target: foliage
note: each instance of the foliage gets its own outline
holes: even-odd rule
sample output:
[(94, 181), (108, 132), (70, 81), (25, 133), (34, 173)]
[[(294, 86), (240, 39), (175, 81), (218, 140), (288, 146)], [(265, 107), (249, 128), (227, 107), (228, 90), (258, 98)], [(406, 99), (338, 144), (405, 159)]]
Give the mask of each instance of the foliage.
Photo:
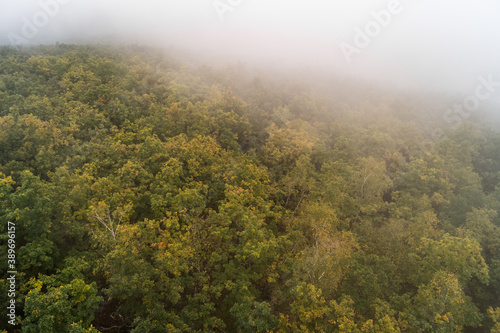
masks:
[[(241, 67), (218, 68), (182, 63), (167, 52), (145, 47), (59, 45), (20, 49), (0, 48), (0, 252), (8, 252), (8, 221), (16, 224), (16, 327), (2, 321), (0, 328), (13, 332), (290, 332), (500, 332), (500, 156), (498, 152), (499, 132), (486, 128), (484, 119), (466, 123), (437, 142), (428, 137), (434, 122), (430, 104), (415, 97), (404, 97), (340, 80), (321, 83), (320, 78), (293, 80), (280, 77), (255, 77)], [(2, 296), (9, 288), (7, 272), (0, 277)], [(0, 263), (3, 272), (8, 271), (5, 260)], [(2, 298), (0, 303), (5, 309), (9, 300)]]

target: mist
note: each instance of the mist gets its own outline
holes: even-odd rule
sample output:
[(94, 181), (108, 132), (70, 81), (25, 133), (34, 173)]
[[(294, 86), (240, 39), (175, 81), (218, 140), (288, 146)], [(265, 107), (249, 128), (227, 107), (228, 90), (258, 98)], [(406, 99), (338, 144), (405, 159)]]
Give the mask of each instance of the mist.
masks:
[[(479, 77), (491, 76), (500, 82), (500, 46), (493, 38), (500, 29), (500, 3), (493, 0), (481, 0), (476, 2), (443, 0), (438, 2), (432, 1), (389, 0), (381, 1), (283, 1), (244, 0), (168, 1), (150, 0), (146, 1), (46, 0), (17, 2), (2, 0), (0, 15), (0, 43), (14, 46), (62, 43), (137, 43), (188, 50), (194, 54), (224, 62), (241, 61), (250, 64), (264, 64), (285, 69), (304, 68), (323, 73), (373, 81), (406, 89), (460, 93), (466, 96), (474, 92)], [(500, 92), (492, 95), (492, 101), (500, 100)]]
[(500, 0), (141, 0), (0, 0), (0, 243), (3, 254), (0, 304), (4, 311), (0, 332), (86, 332), (90, 333), (167, 332), (500, 332), (500, 44), (495, 38), (500, 29)]

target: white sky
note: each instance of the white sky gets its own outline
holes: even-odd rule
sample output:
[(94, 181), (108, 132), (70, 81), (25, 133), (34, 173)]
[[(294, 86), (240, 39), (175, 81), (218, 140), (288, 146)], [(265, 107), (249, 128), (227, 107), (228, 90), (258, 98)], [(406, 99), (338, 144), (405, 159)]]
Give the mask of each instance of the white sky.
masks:
[[(233, 4), (233, 10), (226, 12), (222, 21), (214, 7), (216, 0), (65, 0), (68, 4), (62, 4), (32, 38), (25, 39), (32, 44), (82, 39), (88, 42), (111, 37), (125, 40), (154, 43), (164, 46), (172, 45), (206, 53), (229, 56), (245, 61), (253, 59), (266, 59), (289, 65), (305, 65), (334, 73), (354, 75), (365, 78), (391, 81), (403, 86), (450, 90), (474, 91), (478, 76), (491, 74), (500, 81), (500, 0), (400, 0), (402, 11), (392, 17), (390, 24), (371, 40), (370, 44), (352, 56), (351, 63), (347, 62), (340, 48), (342, 42), (353, 44), (356, 28), (364, 29), (367, 23), (374, 21), (371, 12), (387, 9), (392, 0), (287, 0), (217, 0), (224, 4)], [(22, 28), (47, 5), (57, 0), (0, 0), (0, 42), (9, 44), (9, 33), (23, 36)]]

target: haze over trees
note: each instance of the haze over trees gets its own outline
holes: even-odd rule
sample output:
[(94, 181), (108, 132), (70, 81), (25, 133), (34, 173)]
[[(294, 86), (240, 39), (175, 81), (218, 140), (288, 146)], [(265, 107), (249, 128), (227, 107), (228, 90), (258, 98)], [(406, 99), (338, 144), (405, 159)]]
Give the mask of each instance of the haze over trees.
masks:
[[(433, 137), (442, 102), (436, 97), (394, 94), (369, 85), (332, 78), (285, 75), (257, 75), (241, 64), (221, 68), (189, 64), (160, 50), (145, 47), (77, 46), (63, 44), (18, 50), (0, 47), (0, 189), (1, 253), (7, 252), (7, 221), (16, 222), (17, 266), (17, 325), (15, 330), (2, 319), (0, 327), (10, 332), (492, 332), (500, 332), (500, 133), (480, 117), (472, 117), (457, 129), (445, 128), (445, 136)], [(7, 262), (2, 259), (1, 308), (7, 308)]]

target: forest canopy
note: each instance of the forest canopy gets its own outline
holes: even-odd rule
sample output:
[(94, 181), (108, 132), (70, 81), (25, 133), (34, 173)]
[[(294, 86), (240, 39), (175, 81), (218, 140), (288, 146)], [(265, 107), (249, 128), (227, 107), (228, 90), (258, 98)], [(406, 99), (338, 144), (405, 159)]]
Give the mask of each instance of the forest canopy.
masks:
[[(472, 117), (457, 128), (444, 128), (445, 135), (432, 136), (443, 114), (436, 99), (392, 93), (373, 86), (335, 78), (295, 77), (286, 74), (262, 76), (239, 63), (221, 68), (185, 61), (160, 49), (135, 46), (81, 46), (62, 44), (19, 49), (0, 47), (0, 253), (8, 254), (8, 222), (15, 224), (16, 306), (15, 326), (2, 319), (0, 329), (11, 332), (500, 332), (500, 133), (480, 117)], [(8, 308), (9, 270), (6, 259), (1, 261), (2, 309)]]

